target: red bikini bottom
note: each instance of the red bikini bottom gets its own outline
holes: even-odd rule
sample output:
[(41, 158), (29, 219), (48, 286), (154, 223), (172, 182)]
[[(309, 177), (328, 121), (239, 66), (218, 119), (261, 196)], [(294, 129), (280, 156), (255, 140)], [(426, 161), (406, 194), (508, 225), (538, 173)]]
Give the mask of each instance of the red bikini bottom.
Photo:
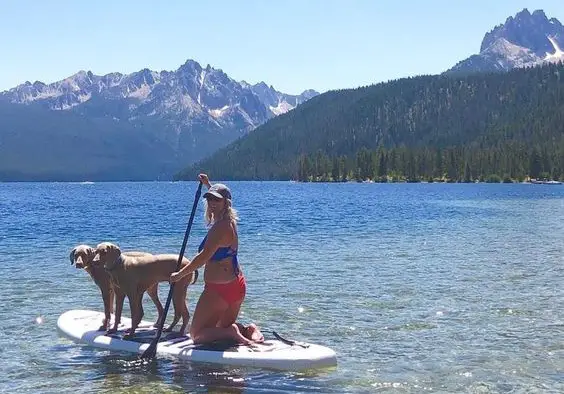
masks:
[(212, 291), (216, 293), (229, 305), (233, 304), (240, 301), (244, 299), (246, 292), (246, 282), (244, 276), (240, 272), (236, 278), (231, 281), (227, 283), (213, 283), (205, 282), (205, 290)]

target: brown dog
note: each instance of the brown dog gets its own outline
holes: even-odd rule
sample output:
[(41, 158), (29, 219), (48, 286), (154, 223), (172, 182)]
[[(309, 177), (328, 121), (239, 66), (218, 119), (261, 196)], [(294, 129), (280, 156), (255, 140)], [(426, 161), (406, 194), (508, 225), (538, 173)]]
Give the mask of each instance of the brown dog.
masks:
[[(169, 281), (171, 273), (175, 272), (179, 256), (174, 254), (160, 254), (156, 255), (148, 254), (140, 256), (132, 256), (122, 252), (118, 246), (105, 241), (97, 246), (93, 260), (93, 265), (102, 265), (109, 274), (113, 283), (120, 291), (116, 293), (116, 300), (115, 323), (112, 331), (116, 331), (120, 320), (125, 296), (128, 297), (131, 312), (132, 326), (129, 330), (127, 337), (132, 337), (143, 316), (142, 297), (143, 293), (152, 286), (161, 281)], [(175, 283), (172, 297), (175, 313), (174, 320), (164, 331), (171, 331), (178, 321), (182, 317), (181, 335), (185, 335), (190, 316), (186, 302), (187, 287), (197, 280), (198, 274), (196, 271), (192, 274)], [(183, 258), (182, 267), (190, 262), (187, 258)]]
[[(108, 330), (110, 325), (111, 313), (113, 313), (113, 301), (115, 292), (116, 292), (111, 280), (109, 273), (105, 270), (103, 266), (96, 266), (91, 263), (95, 255), (95, 249), (87, 245), (79, 245), (72, 249), (69, 256), (71, 263), (80, 269), (84, 269), (92, 278), (95, 283), (100, 289), (102, 296), (105, 316), (99, 330)], [(158, 283), (155, 284), (146, 290), (155, 305), (158, 312), (157, 326), (163, 316), (164, 309), (158, 297)], [(135, 256), (142, 256), (148, 254), (141, 252), (125, 252), (124, 255)]]

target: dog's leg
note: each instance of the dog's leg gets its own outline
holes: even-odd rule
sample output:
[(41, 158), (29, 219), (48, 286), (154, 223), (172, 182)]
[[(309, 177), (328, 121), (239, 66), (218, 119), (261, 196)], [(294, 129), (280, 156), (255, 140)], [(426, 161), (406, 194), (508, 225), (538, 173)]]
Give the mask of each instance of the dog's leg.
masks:
[(137, 293), (128, 296), (129, 301), (130, 305), (131, 315), (131, 320), (132, 324), (130, 329), (127, 330), (127, 334), (124, 335), (124, 339), (129, 339), (134, 337), (136, 329), (141, 321), (144, 314), (142, 304), (142, 293), (136, 292)]
[[(112, 286), (110, 286), (109, 293), (110, 302), (109, 303), (109, 308), (110, 316), (113, 312), (114, 314), (114, 304), (115, 294), (114, 287)], [(109, 325), (109, 322), (108, 323)]]
[[(115, 308), (114, 309), (115, 296), (115, 292), (114, 287), (111, 283), (110, 285), (109, 292), (109, 314), (110, 318), (108, 321), (108, 327), (110, 327), (111, 315), (115, 313), (114, 312)], [(114, 319), (115, 319), (115, 315), (114, 315)]]
[(147, 292), (157, 309), (158, 315), (157, 321), (155, 322), (154, 326), (157, 327), (159, 326), (164, 316), (164, 309), (159, 299), (158, 294), (158, 283), (153, 284), (155, 285), (148, 287)]
[(125, 294), (118, 287), (114, 287), (115, 299), (115, 319), (114, 323), (113, 328), (107, 331), (108, 334), (115, 333), (117, 332), (120, 321), (121, 323), (121, 318), (125, 296)]
[(164, 332), (172, 332), (173, 329), (176, 325), (180, 319), (180, 314), (175, 305), (174, 312), (174, 317), (172, 321), (172, 322), (163, 329)]
[(182, 316), (182, 325), (180, 331), (180, 335), (185, 335), (187, 326), (188, 325), (189, 315), (188, 309), (186, 303), (187, 286), (187, 282), (183, 281), (179, 281), (175, 286), (173, 292), (173, 302), (175, 314), (172, 323), (164, 330), (168, 332), (172, 331)]
[(190, 314), (188, 309), (187, 300), (187, 292), (188, 286), (184, 287), (183, 286), (183, 291), (180, 297), (179, 298), (179, 303), (182, 308), (181, 312), (182, 316), (182, 325), (180, 329), (180, 334), (183, 335), (187, 335), (188, 329), (188, 325), (190, 317)]
[(105, 316), (99, 330), (107, 330), (110, 325), (112, 308), (113, 308), (112, 304), (113, 294), (111, 287), (102, 287), (100, 288), (102, 295), (104, 307), (104, 314)]
[(183, 281), (179, 281), (181, 282), (176, 283), (174, 287), (173, 292), (172, 301), (174, 309), (174, 316), (173, 320), (163, 331), (167, 332), (171, 332), (178, 322), (181, 316), (182, 312), (181, 308), (182, 308), (180, 299), (181, 287), (183, 287)]

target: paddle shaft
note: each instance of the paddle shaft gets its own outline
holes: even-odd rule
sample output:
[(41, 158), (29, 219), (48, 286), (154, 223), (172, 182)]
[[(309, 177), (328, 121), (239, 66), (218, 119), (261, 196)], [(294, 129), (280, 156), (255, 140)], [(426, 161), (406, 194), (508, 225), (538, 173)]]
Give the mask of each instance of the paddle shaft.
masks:
[[(142, 358), (153, 358), (155, 354), (156, 346), (162, 334), (162, 332), (166, 318), (170, 305), (175, 284), (171, 282), (167, 299), (163, 313), (163, 318), (159, 322), (156, 335), (147, 350), (142, 354)], [(184, 237), (178, 260), (176, 268), (176, 272), (180, 270), (181, 266), (194, 218), (199, 199), (201, 195), (202, 182), (199, 182), (194, 201), (191, 213)]]

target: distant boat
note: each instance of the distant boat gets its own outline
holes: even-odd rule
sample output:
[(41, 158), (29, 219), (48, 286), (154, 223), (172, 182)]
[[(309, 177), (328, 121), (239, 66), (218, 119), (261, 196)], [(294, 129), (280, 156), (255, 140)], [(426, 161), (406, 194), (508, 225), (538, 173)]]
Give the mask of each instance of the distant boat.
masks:
[(80, 184), (85, 185), (90, 185), (94, 184), (94, 182), (88, 181), (83, 181), (85, 182), (80, 182)]
[(530, 182), (532, 184), (536, 184), (555, 185), (562, 185), (562, 183), (561, 181), (551, 180), (541, 180), (531, 179)]

